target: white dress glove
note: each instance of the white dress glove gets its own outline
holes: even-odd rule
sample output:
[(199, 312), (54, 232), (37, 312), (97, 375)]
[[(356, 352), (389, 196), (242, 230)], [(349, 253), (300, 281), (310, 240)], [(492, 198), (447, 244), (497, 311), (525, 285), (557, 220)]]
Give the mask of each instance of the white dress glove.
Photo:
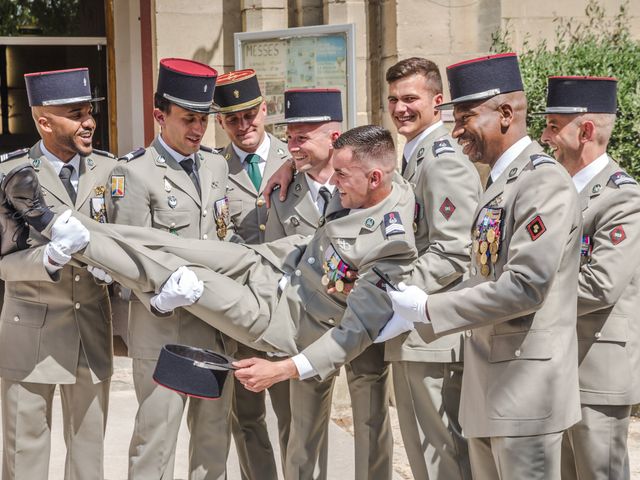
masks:
[(104, 270), (100, 268), (88, 265), (87, 268), (88, 272), (92, 274), (95, 279), (108, 285), (109, 285), (113, 282), (113, 278)]
[(90, 233), (77, 218), (71, 216), (73, 211), (67, 210), (57, 218), (52, 227), (51, 242), (55, 244), (67, 255), (71, 255), (85, 248), (90, 239)]
[(387, 289), (388, 294), (392, 302), (392, 306), (394, 314), (377, 336), (373, 343), (381, 343), (409, 331), (414, 329), (414, 323), (427, 323), (426, 312), (426, 303), (428, 296), (424, 291), (415, 286), (408, 286), (402, 282), (398, 284), (398, 291)]
[(159, 293), (150, 299), (150, 304), (161, 313), (167, 313), (172, 311), (179, 307), (188, 306), (192, 305), (199, 299), (202, 294), (204, 289), (203, 282), (199, 280), (194, 272), (185, 266), (182, 266), (172, 274), (162, 287)]

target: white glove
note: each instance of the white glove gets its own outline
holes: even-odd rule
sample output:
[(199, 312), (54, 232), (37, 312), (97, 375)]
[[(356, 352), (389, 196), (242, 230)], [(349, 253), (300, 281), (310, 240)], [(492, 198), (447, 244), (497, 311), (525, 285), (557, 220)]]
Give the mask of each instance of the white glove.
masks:
[(87, 265), (87, 271), (93, 275), (95, 279), (108, 285), (113, 282), (113, 278), (104, 270), (100, 268)]
[(57, 218), (52, 227), (51, 243), (55, 244), (65, 255), (69, 256), (85, 248), (90, 239), (90, 233), (77, 218), (71, 216), (73, 211), (67, 210)]
[(385, 325), (374, 340), (373, 343), (382, 343), (406, 332), (413, 330), (415, 327), (413, 322), (403, 317), (397, 313), (394, 314)]
[(392, 302), (393, 311), (411, 322), (428, 323), (426, 312), (426, 303), (428, 296), (422, 289), (412, 285), (408, 286), (401, 282), (398, 285), (398, 291), (391, 290), (387, 290), (389, 296)]
[(150, 304), (156, 309), (162, 313), (167, 313), (172, 311), (179, 307), (189, 306), (196, 302), (202, 294), (204, 289), (203, 282), (199, 280), (194, 272), (185, 266), (182, 266), (172, 274), (162, 287), (159, 293), (150, 299)]

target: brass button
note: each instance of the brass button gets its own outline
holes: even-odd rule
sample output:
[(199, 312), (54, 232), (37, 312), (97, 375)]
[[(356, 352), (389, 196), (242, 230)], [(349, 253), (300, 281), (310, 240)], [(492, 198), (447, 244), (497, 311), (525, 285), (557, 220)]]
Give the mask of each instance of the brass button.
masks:
[(297, 269), (298, 270), (294, 270), (296, 271), (294, 272), (296, 276), (299, 276), (297, 277), (301, 276), (301, 270)]
[(521, 351), (520, 349), (516, 349), (514, 353), (515, 357), (520, 357), (521, 355)]
[(202, 212), (202, 216), (205, 217), (206, 217), (207, 213), (207, 211), (205, 208)]
[(18, 322), (20, 320), (19, 315), (18, 317), (17, 315), (13, 317), (13, 321), (16, 322)]
[(313, 265), (315, 262), (315, 258), (313, 257), (309, 257), (307, 261), (309, 263), (307, 264)]
[(208, 235), (206, 234), (205, 233), (202, 237), (203, 240), (207, 240), (208, 239)]
[(80, 277), (79, 275), (75, 275), (74, 279), (77, 283), (78, 282), (80, 281)]
[(470, 330), (466, 330), (465, 333), (466, 337), (469, 337), (469, 339), (472, 335), (472, 331)]
[(261, 198), (256, 201), (256, 205), (259, 207), (262, 207), (265, 203), (265, 201)]
[(261, 231), (265, 231), (266, 229), (266, 225), (264, 224), (260, 224), (259, 226), (259, 230)]
[(333, 318), (329, 318), (328, 320), (328, 324), (329, 323), (333, 325), (335, 324), (335, 319)]
[(595, 336), (596, 340), (597, 339), (601, 338), (602, 335), (600, 331), (599, 331), (597, 332), (596, 332), (594, 336)]
[(80, 304), (78, 301), (76, 304), (75, 302), (75, 309), (78, 310), (79, 310), (81, 305)]
[(173, 222), (170, 224), (170, 228), (174, 228), (176, 226), (175, 222)]

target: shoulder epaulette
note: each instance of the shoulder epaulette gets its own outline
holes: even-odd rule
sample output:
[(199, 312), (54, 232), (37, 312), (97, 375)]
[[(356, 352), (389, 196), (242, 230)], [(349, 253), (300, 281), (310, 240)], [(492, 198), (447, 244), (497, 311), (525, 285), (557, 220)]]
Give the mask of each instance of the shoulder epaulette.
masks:
[(142, 147), (139, 147), (139, 148), (125, 155), (118, 158), (118, 160), (124, 160), (128, 162), (143, 155), (146, 151), (146, 149)]
[(111, 153), (107, 151), (96, 149), (94, 147), (93, 152), (99, 155), (108, 157), (114, 159), (117, 157)]
[(29, 151), (28, 147), (22, 149), (17, 150), (4, 154), (0, 155), (0, 163), (3, 162), (7, 161), (11, 159), (16, 158), (27, 155)]
[(541, 165), (546, 164), (555, 164), (556, 162), (553, 158), (545, 154), (534, 154), (530, 156), (531, 163), (534, 169)]
[(212, 148), (201, 144), (200, 146), (200, 150), (210, 153), (219, 153), (218, 149), (214, 149)]
[(445, 139), (436, 140), (432, 147), (432, 151), (433, 155), (437, 157), (442, 154), (447, 153), (455, 153), (455, 150), (451, 144), (448, 139), (444, 138)]
[(611, 175), (610, 179), (616, 186), (620, 187), (621, 185), (630, 184), (637, 185), (637, 181), (632, 177), (623, 171), (618, 171)]

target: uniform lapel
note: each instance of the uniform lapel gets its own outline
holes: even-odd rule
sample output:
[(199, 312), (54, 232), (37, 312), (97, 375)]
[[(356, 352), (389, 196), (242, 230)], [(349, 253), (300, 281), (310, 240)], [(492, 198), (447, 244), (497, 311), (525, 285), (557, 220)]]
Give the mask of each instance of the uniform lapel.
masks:
[(95, 171), (96, 165), (95, 161), (89, 159), (89, 157), (81, 157), (80, 162), (79, 182), (76, 202), (76, 206), (79, 207), (83, 205), (86, 200), (92, 193), (95, 180)]
[(583, 212), (588, 208), (591, 199), (599, 196), (608, 182), (611, 175), (619, 168), (616, 163), (609, 158), (609, 162), (606, 167), (593, 178), (582, 190), (579, 195)]
[(176, 160), (165, 150), (157, 139), (153, 142), (152, 146), (156, 154), (153, 159), (157, 162), (159, 157), (162, 157), (166, 166), (165, 177), (188, 195), (199, 205), (201, 204), (201, 200), (196, 188), (191, 179)]
[(226, 149), (224, 156), (228, 163), (229, 169), (229, 176), (230, 180), (254, 196), (257, 196), (256, 189), (244, 168), (242, 163), (239, 157), (236, 153), (231, 144), (229, 144)]
[(317, 225), (320, 218), (320, 214), (316, 206), (311, 197), (307, 181), (304, 174), (301, 173), (296, 176), (294, 183), (291, 187), (294, 195), (298, 198), (295, 204), (295, 210), (301, 218), (312, 225)]
[(198, 153), (196, 155), (198, 158), (198, 173), (200, 182), (200, 186), (202, 194), (202, 205), (208, 205), (209, 201), (209, 197), (212, 189), (213, 173), (209, 167), (205, 158), (202, 154)]
[(40, 148), (40, 141), (30, 150), (30, 157), (32, 160), (32, 164), (38, 173), (38, 178), (42, 188), (49, 192), (61, 202), (67, 206), (74, 207), (68, 194), (53, 166), (42, 152)]

